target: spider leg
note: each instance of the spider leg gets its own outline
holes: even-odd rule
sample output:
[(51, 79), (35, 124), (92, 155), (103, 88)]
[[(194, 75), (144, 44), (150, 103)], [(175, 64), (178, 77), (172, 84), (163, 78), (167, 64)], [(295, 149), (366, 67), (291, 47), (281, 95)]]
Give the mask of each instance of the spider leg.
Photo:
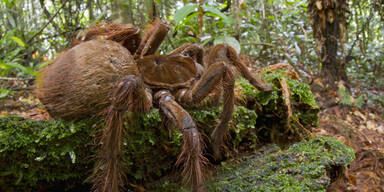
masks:
[(203, 53), (204, 55), (203, 49), (200, 45), (193, 43), (187, 43), (173, 50), (169, 55), (182, 55), (191, 57), (195, 62), (197, 70), (197, 74), (198, 74), (197, 78), (200, 78), (203, 73), (204, 73), (203, 60)]
[(207, 62), (209, 66), (210, 64), (222, 61), (226, 61), (234, 65), (244, 78), (248, 80), (253, 86), (264, 91), (271, 91), (272, 87), (269, 86), (264, 83), (260, 76), (256, 77), (255, 79), (248, 69), (241, 60), (236, 52), (232, 47), (227, 44), (216, 44), (211, 50), (208, 56)]
[(187, 105), (197, 104), (201, 102), (209, 93), (216, 89), (218, 85), (222, 84), (224, 93), (224, 104), (223, 111), (221, 115), (220, 123), (216, 126), (211, 135), (214, 156), (217, 160), (221, 158), (220, 148), (228, 128), (228, 122), (231, 120), (234, 109), (234, 82), (235, 82), (233, 74), (229, 67), (223, 62), (218, 62), (209, 66), (208, 68), (201, 78), (194, 86), (192, 89), (183, 89), (179, 91), (176, 95), (177, 98), (182, 104)]
[(144, 56), (154, 54), (166, 36), (169, 30), (169, 25), (160, 19), (159, 18), (155, 18), (153, 22), (148, 27), (145, 31), (144, 37), (143, 37), (141, 42), (135, 53), (134, 57), (135, 59), (140, 58)]
[(101, 149), (99, 150), (97, 158), (98, 158), (96, 165), (93, 172), (93, 190), (100, 192), (117, 192), (124, 187), (124, 173), (123, 168), (120, 163), (122, 156), (122, 136), (124, 127), (123, 124), (123, 116), (126, 111), (137, 112), (147, 112), (152, 105), (152, 99), (150, 94), (144, 88), (140, 76), (128, 75), (123, 78), (118, 82), (116, 84), (111, 95), (112, 98), (110, 107), (107, 110), (106, 124), (101, 134), (99, 144)]
[(176, 165), (182, 165), (183, 169), (182, 172), (183, 178), (186, 183), (192, 184), (193, 191), (205, 191), (204, 187), (203, 172), (203, 167), (209, 162), (203, 155), (204, 145), (195, 123), (189, 113), (180, 106), (174, 99), (174, 98), (169, 91), (164, 90), (156, 93), (154, 98), (159, 101), (160, 109), (167, 118), (182, 132), (183, 136), (183, 142), (182, 151), (179, 156), (177, 160)]
[(179, 47), (172, 51), (169, 55), (180, 54), (192, 57), (198, 64), (203, 65), (203, 53), (204, 53), (203, 49), (200, 45), (193, 43), (188, 43)]

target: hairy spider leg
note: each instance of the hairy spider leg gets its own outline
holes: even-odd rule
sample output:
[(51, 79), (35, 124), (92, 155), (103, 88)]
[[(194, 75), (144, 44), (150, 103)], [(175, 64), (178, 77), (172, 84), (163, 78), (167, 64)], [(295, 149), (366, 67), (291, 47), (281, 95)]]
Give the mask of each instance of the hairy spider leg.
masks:
[(221, 159), (221, 155), (220, 148), (223, 143), (224, 137), (227, 131), (228, 127), (228, 122), (231, 120), (234, 109), (234, 84), (235, 80), (231, 69), (227, 66), (225, 62), (218, 62), (209, 66), (201, 78), (201, 79), (196, 82), (192, 89), (181, 89), (176, 95), (178, 101), (182, 104), (188, 106), (200, 103), (211, 92), (215, 90), (217, 86), (222, 85), (224, 93), (224, 104), (223, 111), (221, 115), (220, 123), (216, 126), (211, 135), (214, 158), (217, 160)]
[(117, 192), (123, 189), (125, 177), (123, 168), (120, 163), (122, 159), (122, 136), (124, 127), (123, 123), (124, 121), (123, 116), (126, 111), (141, 113), (148, 112), (152, 105), (152, 101), (151, 94), (147, 92), (143, 86), (143, 83), (140, 76), (128, 75), (117, 82), (111, 94), (112, 99), (111, 106), (108, 108), (106, 122), (105, 126), (100, 137), (99, 145), (101, 146), (97, 157), (98, 160), (94, 169), (93, 176), (94, 183), (93, 186), (93, 190), (99, 192)]
[(193, 43), (189, 43), (182, 45), (182, 46), (175, 49), (168, 55), (171, 55), (180, 54), (192, 57), (198, 64), (203, 65), (203, 59), (204, 53), (203, 49), (200, 45)]
[(204, 183), (204, 179), (203, 168), (208, 164), (208, 160), (203, 156), (204, 144), (200, 134), (192, 118), (189, 113), (180, 106), (174, 99), (174, 98), (170, 92), (166, 90), (162, 90), (155, 94), (155, 99), (158, 100), (160, 109), (163, 114), (182, 132), (183, 136), (183, 142), (182, 151), (178, 157), (176, 164), (177, 166), (181, 165), (182, 169), (183, 181), (188, 184), (192, 184), (193, 191), (201, 192), (205, 191)]
[(168, 33), (169, 29), (169, 24), (156, 17), (153, 21), (147, 28), (140, 44), (134, 56), (135, 59), (141, 58), (144, 56), (154, 54)]
[(250, 72), (241, 60), (236, 52), (234, 48), (233, 49), (230, 45), (223, 43), (225, 44), (218, 44), (213, 47), (209, 53), (208, 57), (207, 64), (210, 65), (217, 62), (223, 61), (228, 62), (228, 64), (234, 65), (244, 78), (248, 80), (253, 86), (264, 91), (271, 91), (273, 87), (267, 86), (264, 82), (259, 75), (256, 79)]

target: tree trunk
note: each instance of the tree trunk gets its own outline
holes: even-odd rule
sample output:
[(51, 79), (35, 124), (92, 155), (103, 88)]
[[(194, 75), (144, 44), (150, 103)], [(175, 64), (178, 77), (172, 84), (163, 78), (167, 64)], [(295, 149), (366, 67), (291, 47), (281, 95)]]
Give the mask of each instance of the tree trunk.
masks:
[(345, 68), (345, 63), (338, 57), (337, 53), (339, 49), (339, 39), (336, 38), (340, 35), (339, 34), (338, 28), (340, 24), (339, 19), (336, 17), (333, 22), (334, 23), (327, 22), (324, 30), (324, 34), (325, 41), (320, 53), (322, 66), (320, 75), (324, 81), (326, 83), (332, 88), (336, 88), (336, 82), (342, 80), (346, 82), (347, 78)]
[(198, 23), (199, 33), (199, 37), (202, 37), (203, 35), (203, 18), (204, 12), (202, 7), (204, 3), (204, 0), (199, 0), (198, 5)]
[[(345, 42), (346, 22), (346, 15), (348, 11), (348, 7), (347, 0), (308, 0), (308, 10), (310, 14), (314, 37), (316, 41), (316, 48), (319, 55), (319, 59), (322, 64), (320, 75), (326, 84), (332, 89), (337, 89), (337, 82), (341, 80), (347, 82), (347, 78), (345, 68), (345, 62), (339, 57), (338, 53)], [(339, 42), (341, 46), (339, 48)]]
[(94, 1), (90, 0), (87, 0), (87, 6), (89, 14), (89, 19), (90, 21), (94, 21), (93, 7), (93, 3), (92, 2)]
[(233, 2), (234, 6), (232, 7), (234, 7), (233, 12), (235, 20), (234, 27), (234, 37), (240, 42), (241, 29), (240, 28), (241, 23), (240, 10), (240, 4), (239, 0), (234, 0)]

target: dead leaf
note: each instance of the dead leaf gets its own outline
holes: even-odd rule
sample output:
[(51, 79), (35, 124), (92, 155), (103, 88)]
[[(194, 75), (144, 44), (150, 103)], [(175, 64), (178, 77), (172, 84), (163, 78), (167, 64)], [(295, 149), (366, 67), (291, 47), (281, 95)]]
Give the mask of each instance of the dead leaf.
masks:
[(135, 191), (141, 192), (145, 192), (146, 191), (144, 187), (140, 185), (137, 185), (132, 183), (128, 183), (129, 185), (135, 189)]
[(337, 93), (334, 91), (329, 91), (329, 93), (328, 91), (329, 95), (337, 96)]
[(319, 78), (317, 78), (313, 80), (313, 84), (320, 86), (322, 88), (324, 88), (324, 85)]
[(353, 123), (353, 121), (350, 115), (346, 115), (346, 121), (350, 123)]
[(338, 118), (341, 118), (341, 114), (339, 108), (338, 109), (337, 107), (333, 109), (335, 114)]
[(320, 11), (318, 15), (321, 21), (321, 25), (320, 26), (322, 30), (325, 30), (326, 26), (326, 16), (324, 11)]
[(333, 10), (329, 10), (327, 13), (327, 20), (329, 23), (333, 23), (334, 19), (334, 15)]
[(377, 127), (375, 122), (371, 120), (370, 120), (366, 122), (366, 126), (368, 129), (375, 130), (376, 128)]
[(317, 2), (315, 3), (318, 10), (322, 10), (322, 4), (321, 0), (317, 0), (319, 1), (315, 1)]
[(366, 116), (362, 114), (359, 110), (356, 110), (356, 112), (355, 110), (353, 114), (358, 117), (359, 117), (365, 122), (367, 120)]
[(1, 111), (0, 113), (0, 117), (7, 117), (8, 116), (8, 112), (6, 111)]
[(359, 129), (360, 131), (365, 129), (367, 128), (363, 125), (359, 125)]
[(377, 127), (377, 130), (382, 133), (384, 133), (384, 125), (381, 125)]
[(353, 184), (355, 185), (356, 183), (356, 177), (354, 175), (350, 174), (348, 174), (348, 181)]

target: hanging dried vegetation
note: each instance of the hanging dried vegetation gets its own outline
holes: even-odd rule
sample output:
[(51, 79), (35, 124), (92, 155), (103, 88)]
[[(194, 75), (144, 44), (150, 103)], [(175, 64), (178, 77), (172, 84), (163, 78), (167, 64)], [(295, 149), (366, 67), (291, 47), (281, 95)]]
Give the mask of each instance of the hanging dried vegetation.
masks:
[(330, 78), (331, 81), (336, 81), (345, 78), (344, 64), (337, 58), (338, 46), (338, 41), (344, 53), (344, 48), (346, 27), (346, 16), (349, 12), (348, 7), (348, 0), (309, 0), (308, 9), (310, 16), (310, 21), (312, 25), (314, 37), (316, 40), (316, 49), (319, 54), (320, 60), (323, 63), (322, 74)]
[[(310, 21), (312, 25), (313, 31), (314, 36), (316, 40), (318, 51), (322, 48), (327, 48), (322, 46), (326, 45), (325, 44), (325, 39), (332, 37), (335, 40), (340, 40), (342, 47), (345, 41), (346, 21), (346, 14), (349, 13), (348, 6), (348, 0), (310, 0), (309, 3)], [(332, 28), (332, 30), (329, 29)]]

